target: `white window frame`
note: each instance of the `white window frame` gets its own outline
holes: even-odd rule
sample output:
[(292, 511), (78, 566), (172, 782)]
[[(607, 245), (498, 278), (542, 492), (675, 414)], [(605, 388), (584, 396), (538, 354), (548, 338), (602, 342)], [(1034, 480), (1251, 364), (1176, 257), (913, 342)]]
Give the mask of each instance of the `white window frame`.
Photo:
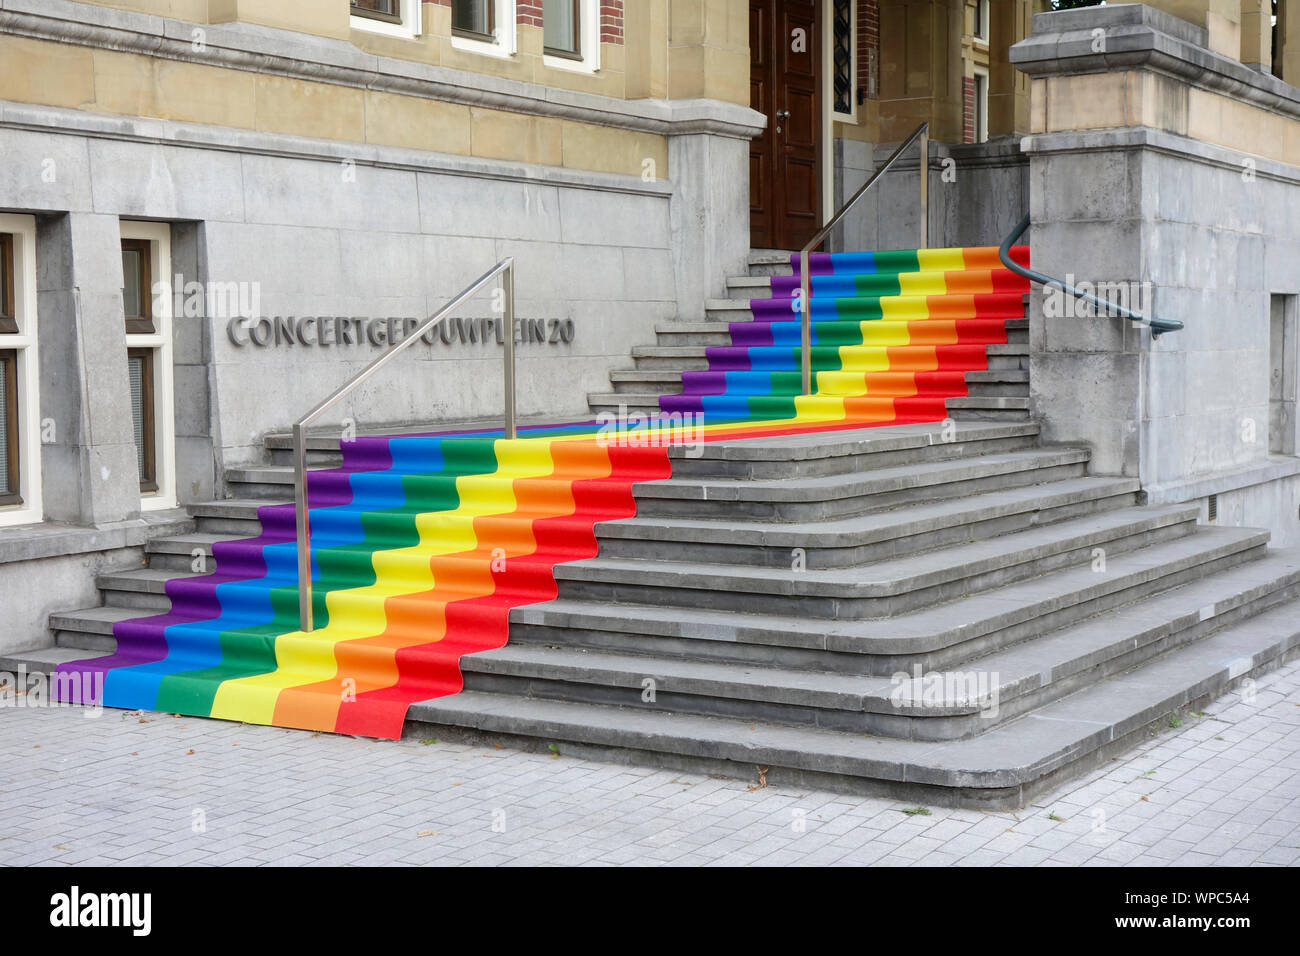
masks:
[(126, 334), (126, 349), (148, 348), (154, 350), (154, 446), (157, 490), (141, 495), (141, 511), (165, 510), (177, 507), (175, 453), (175, 407), (173, 357), (170, 228), (166, 223), (120, 220), (121, 239), (146, 240), (150, 242), (153, 314), (155, 332), (147, 334)]
[(495, 39), (491, 42), (458, 36), (453, 33), (450, 40), (453, 49), (503, 58), (512, 57), (517, 51), (517, 21), (515, 0), (488, 0), (494, 4)]
[[(981, 143), (988, 141), (989, 86), (989, 69), (979, 66), (974, 66), (973, 72), (974, 130), (974, 143)], [(981, 79), (983, 84), (983, 94), (981, 98)]]
[(984, 33), (980, 33), (977, 27), (973, 27), (973, 39), (977, 42), (986, 46), (989, 42), (991, 9), (990, 0), (976, 0), (976, 13), (975, 24), (982, 24)]
[(16, 389), (19, 405), (18, 426), (19, 478), (22, 503), (0, 507), (0, 527), (41, 522), (44, 518), (41, 477), (40, 409), (36, 261), (36, 224), (33, 216), (0, 213), (0, 231), (14, 236), (14, 309), (19, 330), (17, 334), (0, 335), (0, 348), (16, 351)]
[(422, 0), (399, 0), (399, 9), (401, 13), (401, 23), (397, 24), (374, 18), (350, 13), (349, 16), (351, 28), (406, 39), (416, 39), (422, 34)]
[(596, 73), (600, 67), (600, 0), (580, 0), (581, 7), (579, 27), (581, 57), (577, 59), (553, 56), (543, 53), (543, 63), (545, 67), (581, 73)]

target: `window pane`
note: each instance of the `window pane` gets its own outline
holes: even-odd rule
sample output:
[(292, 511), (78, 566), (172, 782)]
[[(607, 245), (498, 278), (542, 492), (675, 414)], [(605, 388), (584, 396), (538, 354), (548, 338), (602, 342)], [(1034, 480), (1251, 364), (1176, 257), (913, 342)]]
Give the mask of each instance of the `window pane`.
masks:
[(130, 395), (139, 473), (142, 481), (150, 479), (152, 476), (147, 473), (146, 442), (148, 438), (146, 431), (145, 402), (145, 387), (146, 363), (142, 357), (133, 356), (128, 359), (130, 383)]
[(12, 235), (0, 235), (0, 316), (12, 317), (14, 314), (12, 298), (13, 290), (13, 274)]
[(453, 29), (486, 35), (491, 33), (491, 26), (489, 18), (488, 5), (489, 0), (452, 0), (452, 23)]
[(400, 17), (400, 0), (351, 0), (351, 6), (360, 11), (368, 11), (394, 17)]
[(578, 24), (575, 0), (544, 0), (543, 12), (544, 44), (547, 48), (575, 53), (579, 52), (578, 45)]
[(123, 294), (124, 302), (124, 312), (127, 317), (138, 317), (142, 316), (141, 307), (141, 253), (136, 250), (123, 250), (122, 255), (124, 282)]
[(11, 413), (10, 402), (10, 367), (8, 361), (0, 360), (0, 495), (13, 494), (17, 490), (11, 487), (10, 476), (10, 417)]

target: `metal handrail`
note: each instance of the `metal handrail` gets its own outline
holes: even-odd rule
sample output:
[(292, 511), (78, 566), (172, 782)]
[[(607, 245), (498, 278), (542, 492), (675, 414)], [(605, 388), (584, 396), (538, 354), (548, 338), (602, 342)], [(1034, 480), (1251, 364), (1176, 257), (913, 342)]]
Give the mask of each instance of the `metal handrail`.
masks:
[(454, 310), (481, 290), (500, 273), (503, 296), (504, 386), (504, 429), (506, 438), (516, 438), (515, 391), (514, 292), (514, 258), (509, 256), (472, 283), (398, 342), (390, 344), (388, 349), (293, 425), (295, 496), (297, 527), (297, 558), (300, 628), (303, 632), (312, 632), (313, 624), (309, 513), (307, 487), (305, 430), (314, 421), (385, 366), (398, 354), (440, 323)]
[(1006, 237), (999, 249), (999, 258), (1007, 269), (1040, 285), (1056, 287), (1077, 298), (1082, 299), (1102, 308), (1104, 314), (1118, 314), (1133, 321), (1150, 326), (1153, 338), (1157, 338), (1165, 332), (1183, 330), (1184, 324), (1179, 320), (1150, 318), (1118, 304), (1109, 302), (1089, 293), (1083, 292), (1064, 282), (1020, 265), (1011, 258), (1010, 249), (1030, 225), (1030, 214), (1026, 214), (1013, 232)]
[(873, 172), (866, 182), (840, 209), (800, 252), (801, 284), (800, 289), (802, 394), (811, 395), (811, 280), (809, 272), (810, 251), (819, 245), (852, 207), (898, 159), (913, 142), (920, 140), (920, 240), (918, 248), (925, 248), (928, 243), (928, 184), (929, 122), (924, 122), (917, 127), (882, 165)]

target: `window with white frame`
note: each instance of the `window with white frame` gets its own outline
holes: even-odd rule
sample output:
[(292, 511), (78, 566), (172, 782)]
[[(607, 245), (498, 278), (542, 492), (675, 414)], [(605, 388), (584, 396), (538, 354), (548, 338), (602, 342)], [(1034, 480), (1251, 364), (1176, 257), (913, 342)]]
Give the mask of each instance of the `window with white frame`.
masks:
[(172, 364), (172, 297), (170, 291), (170, 229), (166, 224), (122, 221), (120, 229), (123, 270), (123, 317), (126, 328), (127, 364), (132, 418), (143, 511), (176, 507), (174, 408)]
[(980, 143), (988, 140), (989, 76), (986, 71), (976, 67), (973, 78), (974, 122), (974, 142)]
[(406, 38), (415, 38), (421, 34), (421, 0), (350, 0), (351, 24), (354, 28)]
[(451, 0), (452, 46), (458, 49), (500, 56), (509, 56), (515, 52), (515, 0)]
[(30, 216), (0, 214), (0, 526), (42, 521), (40, 463), (39, 379), (36, 303), (35, 220)]
[(575, 69), (592, 72), (599, 68), (600, 27), (599, 18), (599, 0), (543, 0), (543, 21), (544, 61), (548, 66)]
[(974, 25), (973, 34), (975, 39), (987, 43), (989, 36), (990, 0), (976, 0), (974, 15)]

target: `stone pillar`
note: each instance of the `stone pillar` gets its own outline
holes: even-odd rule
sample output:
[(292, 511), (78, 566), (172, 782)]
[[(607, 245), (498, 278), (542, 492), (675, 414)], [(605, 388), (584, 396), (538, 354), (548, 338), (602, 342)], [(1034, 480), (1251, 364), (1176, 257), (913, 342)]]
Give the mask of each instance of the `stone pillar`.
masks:
[(1213, 51), (1235, 59), (1241, 57), (1242, 45), (1242, 22), (1243, 0), (1143, 0), (1147, 5), (1164, 11), (1206, 29), (1208, 34), (1209, 48)]
[(1241, 62), (1264, 72), (1272, 72), (1272, 0), (1242, 0), (1241, 41)]
[(1278, 39), (1277, 61), (1274, 69), (1284, 81), (1294, 86), (1300, 84), (1300, 0), (1280, 0), (1278, 7), (1278, 20), (1277, 25)]
[(674, 185), (670, 215), (679, 320), (703, 321), (705, 300), (724, 296), (727, 277), (747, 274), (750, 245), (749, 138), (701, 132), (669, 136), (669, 168), (673, 171)]
[(668, 92), (669, 9), (667, 0), (642, 0), (624, 6), (626, 46), (626, 94), (629, 99), (648, 98), (664, 98)]
[(251, 23), (311, 34), (347, 39), (350, 35), (349, 3), (322, 2), (318, 0), (208, 0), (208, 22), (215, 24), (236, 21)]
[(1093, 314), (1062, 294), (1036, 290), (1030, 308), (1030, 389), (1046, 442), (1086, 442), (1092, 450), (1091, 472), (1137, 477), (1150, 504), (1201, 501), (1212, 495), (1233, 495), (1234, 509), (1225, 521), (1273, 529), (1277, 545), (1300, 543), (1294, 508), (1277, 509), (1276, 502), (1300, 493), (1300, 459), (1270, 456), (1270, 379), (1275, 351), (1289, 346), (1269, 337), (1273, 294), (1300, 289), (1300, 229), (1290, 211), (1300, 204), (1300, 92), (1231, 58), (1206, 57), (1206, 30), (1147, 5), (1131, 4), (1070, 10), (1036, 16), (1033, 35), (1012, 49), (1011, 61), (1033, 78), (1031, 132), (1023, 141), (1030, 163), (1032, 265), (1048, 275), (1123, 292), (1140, 313), (1185, 324), (1160, 336), (1117, 315)]
[(886, 143), (902, 141), (921, 121), (931, 122), (930, 137), (941, 142), (960, 143), (963, 137), (963, 106), (961, 41), (965, 10), (964, 0), (896, 0), (881, 6), (881, 45), (880, 110), (881, 140)]
[(1029, 111), (1029, 79), (1012, 66), (1009, 59), (1009, 48), (1030, 34), (1033, 11), (1033, 0), (1008, 0), (990, 5), (989, 58), (989, 114), (988, 121), (990, 137), (1016, 133), (1022, 134), (1028, 131)]
[(41, 413), (45, 441), (42, 447), (42, 470), (46, 519), (94, 527), (140, 515), (139, 479), (132, 425), (122, 293), (123, 280), (119, 220), (114, 216), (74, 213), (38, 219), (37, 251)]
[[(749, 0), (668, 0), (667, 86), (674, 111), (669, 137), (669, 174), (674, 184), (670, 215), (677, 286), (678, 318), (688, 321), (703, 320), (705, 299), (723, 296), (727, 276), (746, 274), (749, 248), (749, 139), (763, 128), (765, 117), (750, 109)], [(642, 11), (635, 16), (654, 22), (653, 11)]]
[(668, 96), (673, 99), (705, 98), (745, 105), (750, 103), (749, 9), (747, 0), (669, 0)]

